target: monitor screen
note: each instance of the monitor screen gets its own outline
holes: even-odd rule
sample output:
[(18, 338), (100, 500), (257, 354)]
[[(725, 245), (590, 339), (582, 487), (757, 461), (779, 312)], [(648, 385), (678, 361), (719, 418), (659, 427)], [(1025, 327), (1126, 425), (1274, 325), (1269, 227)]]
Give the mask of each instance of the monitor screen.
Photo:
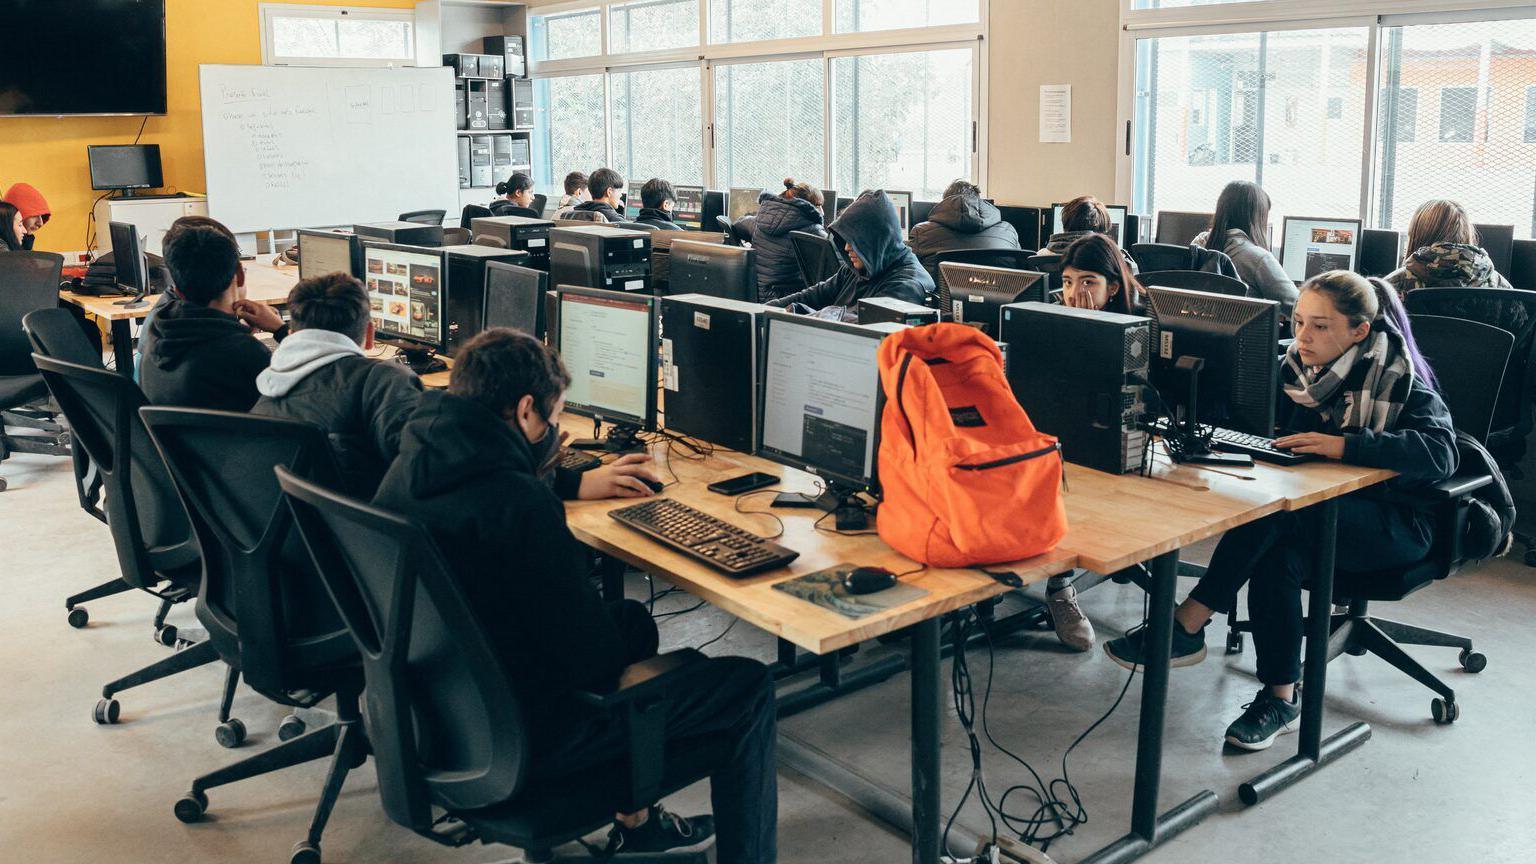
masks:
[(896, 208), (898, 217), (901, 227), (901, 235), (904, 240), (908, 239), (909, 230), (911, 226), (912, 193), (908, 192), (887, 190), (886, 194), (890, 197)]
[(299, 260), (299, 279), (305, 280), (337, 272), (353, 274), (352, 254), (353, 236), (324, 232), (301, 231), (298, 238)]
[(763, 408), (760, 414), (760, 454), (777, 461), (813, 470), (827, 478), (867, 487), (875, 481), (874, 459), (879, 420), (879, 378), (877, 356), (883, 333), (872, 329), (769, 312), (763, 355)]
[[(1128, 208), (1122, 205), (1104, 205), (1109, 214), (1113, 229), (1109, 234), (1115, 241), (1117, 245), (1124, 246), (1124, 229)], [(1055, 203), (1052, 210), (1052, 235), (1066, 233), (1063, 224), (1063, 213), (1066, 203)]]
[(0, 21), (11, 36), (0, 56), (0, 115), (145, 114), (165, 114), (167, 109), (166, 0), (0, 0)]
[(624, 215), (626, 220), (632, 222), (638, 219), (642, 204), (642, 182), (629, 181), (625, 197)]
[(838, 209), (837, 205), (838, 195), (837, 190), (822, 190), (823, 198), (823, 205), (824, 225), (831, 225), (837, 215)]
[(367, 243), (364, 252), (366, 286), (370, 297), (371, 314), (380, 336), (404, 339), (442, 349), (443, 294), (442, 287), (443, 253), (423, 249)]
[(490, 261), (486, 263), (485, 284), (486, 299), (484, 317), (484, 328), (508, 327), (531, 334), (540, 339), (544, 338), (544, 323), (541, 314), (548, 275), (542, 271), (503, 262)]
[(1311, 277), (1330, 270), (1351, 270), (1355, 268), (1361, 230), (1361, 221), (1357, 219), (1323, 219), (1286, 216), (1283, 221), (1282, 267), (1295, 283), (1300, 283)]
[(676, 186), (675, 191), (677, 198), (676, 204), (673, 214), (673, 221), (685, 229), (694, 230), (702, 230), (702, 224), (704, 188), (700, 186)]
[[(142, 241), (134, 224), (119, 222), (109, 222), (109, 238), (111, 243), (117, 283), (126, 289), (139, 293), (146, 291), (148, 286), (147, 263), (144, 255)], [(125, 267), (125, 261), (130, 263)]]
[(748, 215), (754, 214), (758, 208), (758, 199), (763, 189), (734, 187), (729, 190), (728, 206), (730, 219), (733, 223)]
[(1157, 214), (1154, 241), (1161, 244), (1184, 245), (1191, 244), (1196, 236), (1209, 228), (1213, 214), (1183, 211), (1159, 211)]
[(653, 298), (594, 289), (585, 290), (559, 286), (558, 346), (572, 381), (567, 393), (567, 406), (580, 414), (650, 426), (656, 394), (656, 331)]
[(164, 185), (160, 149), (158, 144), (144, 145), (88, 145), (88, 162), (93, 190), (159, 188)]

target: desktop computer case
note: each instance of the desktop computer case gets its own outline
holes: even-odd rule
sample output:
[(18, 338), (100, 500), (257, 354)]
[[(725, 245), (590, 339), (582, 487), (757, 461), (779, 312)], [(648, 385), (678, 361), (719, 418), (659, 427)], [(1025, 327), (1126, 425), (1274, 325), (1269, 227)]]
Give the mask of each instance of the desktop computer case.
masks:
[(506, 250), (483, 246), (463, 245), (444, 247), (446, 276), (443, 283), (447, 293), (444, 312), (444, 345), (449, 356), (455, 355), (462, 344), (480, 331), (484, 319), (485, 297), (485, 263), (490, 260), (526, 266), (527, 254), (516, 250)]
[[(549, 255), (552, 286), (569, 285), (627, 292), (647, 292), (650, 287), (650, 245), (648, 232), (590, 223), (563, 222), (551, 230)], [(588, 260), (597, 262), (595, 281)]]

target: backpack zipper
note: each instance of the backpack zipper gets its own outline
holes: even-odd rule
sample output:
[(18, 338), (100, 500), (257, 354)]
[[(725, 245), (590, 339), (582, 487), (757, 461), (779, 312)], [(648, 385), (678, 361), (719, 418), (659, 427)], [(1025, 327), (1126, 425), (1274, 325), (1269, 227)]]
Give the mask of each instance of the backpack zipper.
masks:
[(1053, 452), (1059, 453), (1061, 445), (1057, 442), (1037, 450), (975, 465), (962, 464), (954, 466), (958, 470), (979, 471), (1002, 467), (1046, 455)]

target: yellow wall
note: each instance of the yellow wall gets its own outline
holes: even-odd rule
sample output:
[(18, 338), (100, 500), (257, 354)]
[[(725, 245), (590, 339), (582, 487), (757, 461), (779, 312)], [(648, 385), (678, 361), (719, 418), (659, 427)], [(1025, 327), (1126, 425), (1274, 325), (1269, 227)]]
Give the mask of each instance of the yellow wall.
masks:
[[(198, 69), (200, 64), (257, 64), (261, 63), (260, 0), (167, 0), (168, 114), (148, 118), (141, 141), (161, 146), (166, 185), (172, 190), (198, 192), (205, 190)], [(144, 117), (82, 117), (78, 118), (0, 118), (0, 185), (25, 180), (38, 188), (48, 200), (54, 216), (38, 237), (37, 249), (68, 251), (84, 249), (88, 214), (97, 193), (90, 189), (85, 150), (87, 144), (131, 143)], [(344, 5), (355, 7), (414, 8), (415, 0), (348, 0)], [(303, 2), (299, 0), (268, 0), (272, 2)]]

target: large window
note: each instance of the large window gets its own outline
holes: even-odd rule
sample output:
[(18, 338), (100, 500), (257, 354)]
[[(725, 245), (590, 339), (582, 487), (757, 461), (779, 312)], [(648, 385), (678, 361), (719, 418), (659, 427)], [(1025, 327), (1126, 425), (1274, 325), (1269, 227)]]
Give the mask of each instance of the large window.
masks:
[(714, 121), (715, 185), (720, 188), (777, 188), (784, 178), (791, 177), (820, 185), (825, 182), (824, 61), (818, 58), (761, 63), (742, 63), (714, 67)]
[(951, 181), (972, 176), (972, 50), (964, 49), (833, 58), (833, 186), (840, 191), (885, 188), (911, 191), (920, 199), (936, 200)]
[(611, 166), (628, 180), (641, 181), (657, 177), (684, 184), (696, 185), (704, 183), (700, 71), (697, 66), (675, 68), (618, 73), (610, 75)]
[(266, 64), (311, 65), (403, 65), (415, 63), (414, 13), (386, 10), (346, 10), (333, 6), (310, 6), (263, 4), (260, 10), (263, 41), (263, 59)]
[(746, 42), (773, 39), (797, 38), (820, 35), (822, 27), (822, 0), (710, 0), (710, 41), (716, 43)]
[(604, 102), (604, 81), (602, 75), (581, 75), (541, 79), (535, 82), (536, 141), (535, 154), (536, 181), (544, 189), (559, 190), (566, 174), (572, 171), (589, 172), (606, 164)]
[(599, 55), (602, 51), (601, 10), (593, 8), (546, 15), (530, 16), (530, 56), (535, 60), (556, 60)]
[(699, 0), (634, 0), (609, 6), (609, 54), (657, 51), (699, 44)]

